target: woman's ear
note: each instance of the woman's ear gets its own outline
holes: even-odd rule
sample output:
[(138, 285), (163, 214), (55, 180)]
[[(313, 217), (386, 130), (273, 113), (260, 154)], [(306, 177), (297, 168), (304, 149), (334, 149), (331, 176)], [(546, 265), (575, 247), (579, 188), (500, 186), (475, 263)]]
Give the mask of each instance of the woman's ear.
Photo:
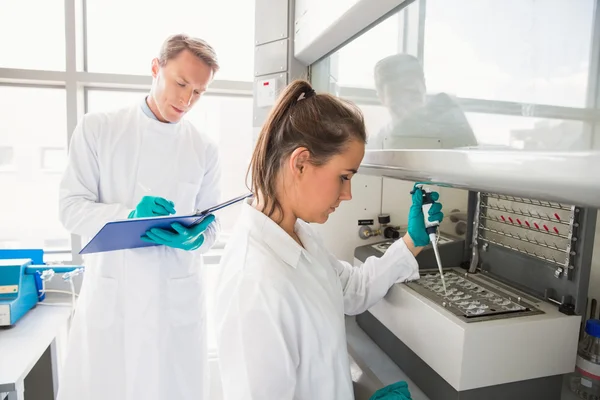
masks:
[(310, 158), (310, 154), (308, 150), (304, 147), (299, 147), (293, 151), (289, 159), (288, 165), (291, 171), (294, 176), (300, 176), (305, 172), (305, 168), (308, 163)]

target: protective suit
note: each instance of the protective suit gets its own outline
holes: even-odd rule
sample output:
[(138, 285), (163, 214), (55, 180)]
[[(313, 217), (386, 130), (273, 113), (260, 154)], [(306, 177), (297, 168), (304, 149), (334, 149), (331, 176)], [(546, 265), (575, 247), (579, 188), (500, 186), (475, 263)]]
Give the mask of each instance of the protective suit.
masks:
[(451, 97), (443, 92), (432, 97), (426, 105), (413, 111), (400, 121), (393, 121), (382, 129), (377, 135), (369, 139), (367, 149), (452, 149), (477, 146), (478, 142), (472, 129), (464, 113), (460, 107)]
[[(187, 400), (207, 399), (207, 360), (204, 292), (201, 286), (201, 254), (209, 249), (215, 241), (219, 229), (217, 223), (212, 223), (205, 232), (205, 242), (197, 251), (185, 251), (164, 246), (94, 254), (85, 259), (86, 271), (69, 339), (66, 360), (59, 382), (58, 400), (147, 400), (170, 399)], [(109, 113), (87, 114), (73, 133), (68, 166), (60, 186), (60, 218), (67, 230), (90, 239), (106, 222), (126, 218), (143, 196), (148, 195), (163, 197), (172, 201), (178, 214), (209, 207), (220, 200), (220, 172), (217, 146), (185, 120), (175, 124), (162, 123), (149, 117), (137, 106)]]
[(221, 272), (216, 294), (217, 339), (224, 400), (258, 399), (289, 400), (346, 400), (354, 398), (346, 341), (344, 315), (360, 314), (380, 300), (394, 283), (419, 278), (417, 261), (401, 239), (393, 244), (381, 258), (370, 257), (360, 269), (337, 259), (325, 247), (323, 242), (306, 222), (298, 220), (294, 229), (304, 246), (300, 246), (275, 222), (246, 203), (243, 207), (237, 228), (226, 249), (221, 264)]

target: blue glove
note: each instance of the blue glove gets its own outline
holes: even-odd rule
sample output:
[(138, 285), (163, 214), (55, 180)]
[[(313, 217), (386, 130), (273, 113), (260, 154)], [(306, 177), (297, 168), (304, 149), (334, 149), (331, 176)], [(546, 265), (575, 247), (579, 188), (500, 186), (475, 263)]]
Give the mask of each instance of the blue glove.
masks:
[[(428, 245), (430, 242), (429, 237), (426, 230), (422, 208), (423, 204), (423, 194), (421, 189), (414, 185), (412, 199), (412, 205), (410, 208), (408, 220), (408, 232), (416, 247), (422, 247)], [(437, 221), (443, 221), (442, 204), (437, 202), (439, 195), (437, 192), (432, 192), (431, 196), (434, 201), (428, 212), (429, 216), (428, 218), (430, 222)]]
[(385, 387), (376, 391), (370, 399), (371, 400), (412, 400), (411, 395), (408, 389), (408, 385), (405, 381), (401, 381)]
[(158, 228), (154, 228), (148, 231), (140, 238), (144, 241), (155, 244), (163, 245), (188, 251), (197, 250), (204, 242), (204, 235), (203, 233), (207, 228), (215, 219), (214, 215), (210, 214), (199, 223), (191, 227), (187, 228), (177, 222), (170, 225), (175, 232), (168, 230)]
[(174, 203), (161, 197), (148, 196), (144, 196), (133, 211), (129, 214), (128, 218), (141, 218), (162, 216), (166, 216), (170, 214), (175, 214)]

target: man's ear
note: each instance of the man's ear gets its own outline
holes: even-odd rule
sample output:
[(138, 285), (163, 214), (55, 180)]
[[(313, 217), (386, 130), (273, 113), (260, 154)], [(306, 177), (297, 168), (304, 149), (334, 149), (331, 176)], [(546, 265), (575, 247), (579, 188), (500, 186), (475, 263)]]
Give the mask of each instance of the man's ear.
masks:
[(160, 70), (160, 65), (159, 60), (158, 58), (154, 58), (152, 61), (151, 71), (152, 75), (153, 78), (157, 78), (158, 75)]

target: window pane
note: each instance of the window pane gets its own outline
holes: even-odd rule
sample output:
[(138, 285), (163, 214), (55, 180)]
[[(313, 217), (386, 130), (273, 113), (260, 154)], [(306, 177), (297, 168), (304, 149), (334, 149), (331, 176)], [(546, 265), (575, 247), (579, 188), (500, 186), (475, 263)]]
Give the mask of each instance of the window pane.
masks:
[(49, 172), (58, 172), (62, 173), (66, 167), (67, 157), (67, 150), (64, 148), (41, 148), (41, 168)]
[(2, 0), (0, 4), (0, 36), (2, 40), (2, 55), (0, 59), (0, 68), (40, 69), (45, 70), (65, 70), (65, 41), (64, 0), (50, 0), (36, 1), (34, 5), (30, 1), (16, 0)]
[[(586, 111), (589, 79), (594, 0), (549, 0), (542, 2), (531, 0), (511, 0), (500, 2), (489, 0), (420, 0), (412, 3), (344, 46), (315, 68), (315, 75), (326, 74), (327, 65), (329, 76), (315, 76), (317, 82), (326, 82), (344, 97), (357, 102), (365, 113), (370, 149), (444, 149), (480, 147), (502, 149), (573, 151), (593, 149), (591, 127), (598, 115)], [(558, 119), (565, 115), (559, 107), (581, 108), (581, 120), (569, 121)], [(540, 109), (546, 118), (534, 118), (527, 114)], [(516, 107), (514, 103), (521, 103), (522, 115), (510, 116)], [(417, 57), (420, 48), (424, 49), (424, 62)]]
[(514, 149), (559, 151), (567, 149), (574, 151), (579, 150), (589, 150), (591, 146), (591, 136), (588, 128), (583, 122), (578, 121), (525, 117), (476, 113), (466, 113), (467, 118), (481, 147), (491, 146), (510, 147)]
[(121, 91), (113, 90), (89, 89), (86, 93), (86, 112), (105, 112), (115, 110), (138, 103), (139, 105), (148, 94), (148, 92), (134, 91)]
[[(373, 77), (373, 70), (374, 60), (378, 60), (390, 55), (398, 53), (401, 49), (401, 23), (400, 14), (393, 15), (367, 32), (340, 49), (336, 56), (338, 60), (340, 67), (337, 71), (337, 81), (339, 85), (356, 87), (375, 88)], [(332, 76), (336, 77), (335, 71)]]
[(14, 148), (11, 146), (0, 146), (0, 170), (10, 170), (14, 169)]
[[(248, 190), (245, 184), (245, 176), (253, 147), (252, 136), (252, 122), (253, 102), (251, 97), (215, 96), (204, 95), (185, 117), (199, 130), (211, 137), (219, 147), (222, 173), (221, 186), (223, 200), (243, 194)], [(87, 91), (88, 112), (104, 111), (141, 102), (147, 94), (139, 92), (109, 91), (96, 89)], [(239, 210), (238, 206), (219, 211), (222, 227), (225, 232), (233, 228)]]
[[(70, 247), (70, 236), (63, 228), (58, 219), (58, 191), (61, 174), (50, 173), (42, 167), (39, 160), (44, 148), (50, 148), (60, 150), (61, 157), (55, 154), (54, 165), (64, 165), (67, 145), (66, 110), (66, 95), (63, 89), (0, 86), (0, 147), (10, 147), (14, 149), (13, 160), (14, 169), (10, 171), (0, 171), (0, 187), (7, 188), (0, 197), (0, 219), (3, 227), (0, 231), (0, 248), (22, 248), (26, 247), (43, 248), (47, 250), (63, 250)], [(35, 110), (36, 117), (31, 119), (31, 110)]]
[(590, 58), (594, 8), (594, 0), (548, 0), (544, 1), (526, 0), (428, 0), (425, 28), (425, 59), (424, 63), (428, 90), (435, 92), (443, 91), (460, 97), (477, 98), (578, 107), (585, 107)]
[[(88, 43), (88, 70), (92, 72), (150, 75), (151, 59), (157, 56), (162, 43), (168, 35), (176, 33), (185, 33), (202, 38), (212, 45), (217, 53), (221, 68), (215, 79), (253, 81), (254, 35), (254, 1), (244, 0), (217, 1), (199, 0), (173, 0), (166, 6), (164, 2), (156, 0), (131, 0), (126, 2), (119, 0), (88, 0), (86, 4), (88, 27), (87, 33)], [(106, 29), (109, 22), (111, 29)]]

